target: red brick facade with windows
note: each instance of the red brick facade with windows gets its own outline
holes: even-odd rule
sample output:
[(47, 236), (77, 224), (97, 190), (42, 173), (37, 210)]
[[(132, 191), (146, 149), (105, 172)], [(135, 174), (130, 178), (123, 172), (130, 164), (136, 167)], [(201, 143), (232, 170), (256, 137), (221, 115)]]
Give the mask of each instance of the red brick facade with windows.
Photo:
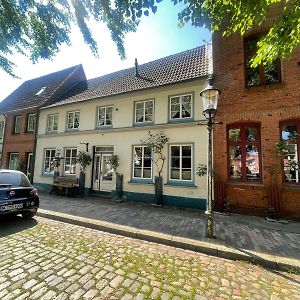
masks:
[[(7, 116), (4, 137), (5, 137), (5, 141), (3, 145), (2, 160), (2, 168), (9, 168), (9, 159), (10, 153), (19, 153), (19, 158), (21, 162), (27, 163), (28, 153), (34, 153), (35, 132), (27, 132), (27, 121), (29, 113), (36, 113), (37, 117), (37, 111), (29, 110), (21, 111), (13, 113), (8, 113)], [(14, 133), (15, 116), (21, 116), (20, 129), (20, 133)], [(22, 171), (27, 172), (25, 165)]]
[[(224, 187), (220, 188), (216, 183), (216, 194), (217, 208), (222, 211), (224, 198), (228, 198), (230, 211), (248, 214), (265, 215), (268, 207), (278, 206), (279, 218), (300, 219), (300, 184), (289, 184), (284, 182), (282, 162), (277, 158), (275, 145), (280, 139), (281, 135), (280, 130), (281, 122), (292, 119), (300, 120), (300, 48), (296, 49), (290, 59), (286, 59), (280, 62), (280, 82), (267, 85), (260, 85), (247, 87), (245, 83), (245, 73), (244, 39), (237, 35), (233, 35), (229, 37), (222, 37), (218, 34), (213, 35), (214, 86), (221, 90), (216, 120), (224, 123), (215, 125), (214, 136), (214, 169)], [(245, 124), (250, 122), (260, 124), (261, 161), (260, 180), (254, 181), (231, 180), (228, 147), (228, 128), (233, 124)]]

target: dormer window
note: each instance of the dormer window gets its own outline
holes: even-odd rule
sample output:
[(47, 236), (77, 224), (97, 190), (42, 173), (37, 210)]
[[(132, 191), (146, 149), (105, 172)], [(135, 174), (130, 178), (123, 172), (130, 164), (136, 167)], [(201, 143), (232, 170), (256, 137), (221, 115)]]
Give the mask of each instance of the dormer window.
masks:
[(47, 86), (42, 87), (35, 95), (38, 96), (39, 96), (46, 90)]

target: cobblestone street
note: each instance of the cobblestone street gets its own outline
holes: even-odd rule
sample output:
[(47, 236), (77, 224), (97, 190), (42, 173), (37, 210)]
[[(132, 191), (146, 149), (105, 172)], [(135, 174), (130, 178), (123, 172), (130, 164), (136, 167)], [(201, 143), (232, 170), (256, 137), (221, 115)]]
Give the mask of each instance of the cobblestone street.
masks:
[(300, 299), (300, 275), (289, 273), (283, 273), (267, 270), (261, 267), (242, 262), (236, 262), (148, 242), (128, 238), (81, 227), (48, 220), (37, 216), (34, 220), (27, 221), (20, 218), (0, 220), (0, 299), (105, 299), (171, 299), (175, 300), (186, 299)]

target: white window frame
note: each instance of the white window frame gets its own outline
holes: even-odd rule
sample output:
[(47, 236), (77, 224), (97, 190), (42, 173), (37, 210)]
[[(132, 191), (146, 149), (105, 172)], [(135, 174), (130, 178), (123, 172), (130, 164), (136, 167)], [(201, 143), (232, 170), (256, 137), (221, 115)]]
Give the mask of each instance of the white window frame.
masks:
[[(12, 133), (19, 134), (21, 131), (21, 120), (22, 116), (20, 115), (16, 115), (14, 118), (14, 132)], [(18, 129), (18, 130), (15, 129), (19, 128)]]
[[(80, 111), (72, 111), (67, 113), (67, 130), (79, 130), (80, 124)], [(75, 127), (75, 125), (76, 121), (75, 123), (76, 114), (78, 114), (78, 127)], [(72, 114), (72, 122), (69, 122), (70, 117)]]
[[(58, 118), (59, 114), (57, 113), (55, 114), (49, 114), (47, 118), (47, 132), (57, 132), (58, 130)], [(57, 119), (56, 124), (57, 128), (55, 130), (54, 127), (55, 122), (54, 124), (55, 117)]]
[(0, 121), (0, 139), (2, 139), (4, 135), (4, 124), (5, 122), (4, 121)]
[(27, 117), (27, 121), (26, 132), (34, 132), (36, 120), (36, 113), (29, 113)]
[[(20, 153), (18, 152), (11, 152), (9, 155), (9, 163), (8, 168), (13, 170), (17, 170), (19, 169), (20, 161)], [(17, 165), (14, 165), (14, 168), (11, 168), (12, 155), (17, 155), (18, 157), (17, 161)]]
[[(188, 119), (192, 119), (193, 115), (193, 94), (191, 93), (186, 93), (188, 94), (184, 94), (178, 95), (170, 96), (169, 107), (169, 112), (170, 120), (177, 120)], [(183, 97), (187, 97), (185, 96), (190, 96), (191, 108), (190, 116), (188, 117), (183, 117), (182, 114), (182, 101)], [(175, 98), (179, 98), (179, 103), (180, 107), (179, 112), (179, 117), (177, 118), (172, 117), (172, 99), (174, 99)]]
[[(173, 144), (169, 145), (169, 180), (172, 181), (192, 182), (193, 182), (193, 144), (188, 143), (186, 144)], [(182, 165), (182, 158), (183, 160), (182, 153), (182, 147), (184, 147), (187, 146), (191, 147), (191, 179), (182, 179), (182, 170), (183, 172)], [(179, 164), (179, 178), (171, 178), (172, 174), (172, 159), (171, 148), (173, 147), (180, 147)]]
[[(150, 180), (153, 178), (153, 162), (152, 158), (153, 153), (151, 148), (151, 176), (149, 177), (144, 177), (144, 160), (145, 148), (150, 148), (149, 146), (141, 145), (136, 145), (134, 146), (133, 147), (132, 165), (132, 177), (133, 179)], [(135, 150), (136, 148), (140, 148), (144, 149), (142, 151), (141, 163), (142, 161), (141, 172), (141, 177), (136, 177), (134, 176), (135, 162)]]
[[(136, 101), (135, 104), (135, 116), (134, 114), (135, 119), (134, 120), (136, 124), (145, 123), (153, 123), (154, 121), (154, 99), (147, 99), (149, 100)], [(152, 120), (150, 120), (146, 121), (146, 103), (147, 103), (150, 102), (152, 103)], [(137, 118), (137, 104), (139, 104), (142, 103), (143, 105), (143, 119), (142, 121), (138, 121)]]
[[(43, 170), (43, 174), (54, 174), (54, 162), (56, 151), (56, 149), (54, 148), (45, 148), (44, 151), (44, 159)], [(49, 158), (48, 165), (49, 166), (46, 166), (46, 161), (47, 157)], [(48, 157), (47, 155), (47, 151), (50, 151), (50, 155)], [(47, 169), (46, 167), (48, 167), (50, 171), (51, 172), (47, 172), (46, 169)], [(55, 153), (52, 153), (53, 152)]]
[[(77, 148), (73, 147), (69, 147), (71, 148), (65, 148), (64, 151), (64, 174), (67, 175), (76, 175), (76, 164)], [(66, 154), (69, 149), (71, 152), (71, 156), (67, 156)], [(76, 155), (74, 156), (72, 156), (73, 149), (74, 150), (76, 150)], [(69, 171), (66, 171), (66, 167), (69, 166)], [(67, 160), (70, 160), (70, 163), (68, 164), (67, 165)], [(76, 161), (74, 162), (76, 163), (71, 164), (72, 160)]]
[[(97, 127), (111, 126), (110, 127), (113, 125), (113, 106), (111, 105), (107, 105), (109, 106), (104, 106), (98, 107), (97, 112)], [(105, 110), (104, 116), (105, 116), (104, 120), (104, 124), (99, 124), (101, 119), (100, 116), (100, 110), (103, 109)], [(111, 124), (107, 124), (107, 120), (109, 120), (109, 118), (107, 118), (107, 109), (110, 108), (111, 108)]]

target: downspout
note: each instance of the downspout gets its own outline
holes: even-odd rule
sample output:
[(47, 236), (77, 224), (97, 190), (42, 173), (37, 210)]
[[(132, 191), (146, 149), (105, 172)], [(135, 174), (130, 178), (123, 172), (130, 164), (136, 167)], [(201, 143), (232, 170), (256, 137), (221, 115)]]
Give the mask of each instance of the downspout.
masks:
[(5, 142), (5, 134), (6, 128), (7, 118), (7, 114), (5, 114), (3, 113), (4, 118), (5, 118), (3, 131), (2, 144), (2, 150), (0, 164), (1, 168), (3, 168), (2, 161), (3, 163), (4, 144), (5, 146), (4, 140)]
[(35, 128), (34, 133), (34, 137), (33, 154), (32, 163), (31, 170), (30, 170), (32, 175), (30, 181), (33, 185), (34, 172), (35, 166), (36, 150), (37, 144), (37, 139), (39, 120), (39, 108), (36, 112)]

